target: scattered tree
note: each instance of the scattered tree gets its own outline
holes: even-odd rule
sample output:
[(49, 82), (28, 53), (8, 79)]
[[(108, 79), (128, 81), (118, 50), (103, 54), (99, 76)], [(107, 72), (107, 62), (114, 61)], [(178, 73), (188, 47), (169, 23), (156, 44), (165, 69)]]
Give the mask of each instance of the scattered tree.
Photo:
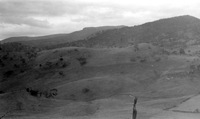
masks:
[(0, 91), (0, 94), (2, 94), (6, 92)]
[(85, 94), (91, 91), (89, 90), (91, 89), (85, 88), (81, 90), (83, 91), (82, 92)]
[(14, 73), (14, 71), (13, 70), (9, 70), (7, 71), (3, 74), (5, 78), (7, 78), (13, 75)]
[(179, 51), (180, 54), (183, 55), (185, 54), (185, 52), (183, 48), (182, 47)]
[(82, 57), (76, 59), (79, 61), (79, 62), (81, 66), (85, 65), (87, 62), (86, 58)]

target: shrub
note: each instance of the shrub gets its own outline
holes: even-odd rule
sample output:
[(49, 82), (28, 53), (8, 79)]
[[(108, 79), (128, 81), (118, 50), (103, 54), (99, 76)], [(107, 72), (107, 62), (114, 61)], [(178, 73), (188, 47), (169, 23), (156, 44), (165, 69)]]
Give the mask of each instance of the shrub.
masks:
[(24, 70), (20, 70), (20, 73), (24, 73), (25, 71)]
[(15, 68), (19, 68), (19, 65), (15, 64), (14, 65)]
[(31, 89), (30, 88), (26, 88), (26, 91), (29, 92), (30, 92)]
[(64, 60), (61, 56), (59, 60), (62, 61)]
[(6, 65), (3, 63), (4, 62), (0, 63), (0, 66), (4, 67)]
[(161, 61), (161, 59), (162, 58), (158, 57), (154, 60), (157, 62)]
[(90, 89), (86, 88), (84, 88), (83, 90), (82, 88), (82, 93), (86, 94), (86, 93), (90, 92)]
[(44, 65), (43, 69), (44, 67), (44, 69), (48, 69), (52, 67), (53, 65), (53, 63), (49, 61), (47, 61)]
[(64, 76), (64, 74), (61, 70), (59, 73), (59, 75)]
[(185, 52), (183, 48), (182, 47), (179, 51), (180, 54), (185, 54)]
[(69, 66), (70, 63), (68, 62), (66, 63), (65, 63), (61, 66), (64, 68), (68, 66)]
[(6, 92), (0, 91), (0, 94), (2, 94)]
[(23, 106), (23, 103), (21, 102), (17, 102), (16, 106), (17, 108), (17, 110), (22, 110)]
[(135, 62), (138, 61), (134, 58), (131, 58), (130, 60), (131, 62)]
[(25, 59), (22, 58), (21, 61), (22, 63), (26, 63)]
[(30, 94), (33, 96), (37, 97), (39, 92), (40, 91), (34, 90), (30, 90)]
[(41, 93), (37, 90), (33, 90), (30, 88), (26, 88), (26, 91), (31, 95), (35, 97), (38, 97), (38, 93), (39, 94)]
[(86, 58), (80, 57), (81, 58), (77, 58), (77, 59), (82, 67), (84, 65), (87, 63)]
[(45, 90), (42, 94), (47, 98), (49, 98), (50, 97), (48, 92), (46, 91)]
[(134, 50), (135, 52), (139, 51), (139, 49), (138, 44), (135, 44), (134, 46)]
[(146, 62), (146, 61), (145, 57), (144, 59), (141, 59), (140, 62), (142, 63)]
[(76, 100), (76, 96), (73, 94), (70, 95), (71, 99), (75, 101)]
[(57, 94), (57, 89), (51, 89), (50, 92), (46, 91), (37, 93), (39, 94), (39, 96), (40, 98), (42, 94), (43, 95), (47, 98), (54, 98), (58, 93)]
[(50, 92), (50, 97), (53, 97), (57, 95), (58, 93), (57, 94), (57, 89), (51, 89)]
[(39, 67), (42, 67), (42, 64), (39, 64)]
[(8, 70), (10, 71), (6, 71), (3, 75), (5, 76), (3, 77), (9, 77), (13, 75), (14, 73), (14, 71), (12, 70)]

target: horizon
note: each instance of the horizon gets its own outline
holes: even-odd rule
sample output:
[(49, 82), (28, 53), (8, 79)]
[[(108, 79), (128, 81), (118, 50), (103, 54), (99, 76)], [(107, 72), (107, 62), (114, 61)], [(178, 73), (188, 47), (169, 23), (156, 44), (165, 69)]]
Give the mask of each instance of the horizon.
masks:
[[(1, 41), (5, 40), (9, 38), (20, 37), (37, 37), (48, 36), (53, 35), (66, 34), (70, 34), (74, 32), (80, 31), (86, 28), (94, 28), (103, 27), (107, 27), (105, 26), (88, 26), (84, 27), (75, 31), (74, 31), (67, 33), (58, 33), (46, 34), (42, 35), (28, 36), (20, 35), (22, 36), (15, 36), (9, 37), (2, 39), (0, 39), (0, 41)], [(148, 21), (144, 23), (138, 24), (132, 25), (134, 26), (120, 25), (116, 25), (116, 28), (118, 26), (131, 27), (139, 25), (142, 25), (146, 23), (153, 22), (164, 19), (168, 19), (166, 18), (162, 18), (152, 21)], [(190, 16), (192, 15), (181, 15), (179, 16), (174, 16), (169, 18), (171, 18), (185, 16)], [(196, 18), (198, 17), (193, 16), (191, 16)]]
[(200, 8), (197, 6), (200, 5), (200, 1), (195, 0), (192, 2), (188, 0), (183, 2), (179, 0), (175, 1), (170, 0), (166, 1), (153, 0), (151, 1), (143, 0), (139, 1), (131, 0), (127, 0), (121, 1), (117, 0), (113, 1), (99, 0), (94, 1), (90, 0), (76, 0), (72, 1), (62, 0), (55, 1), (51, 0), (13, 0), (0, 0), (0, 26), (1, 30), (0, 35), (0, 40), (3, 40), (7, 38), (14, 37), (26, 36), (33, 37), (50, 35), (55, 34), (68, 34), (77, 31), (81, 30), (86, 27), (114, 26), (118, 26), (122, 25), (132, 27), (130, 26), (140, 25), (145, 23), (154, 21), (165, 18), (169, 18), (178, 16), (189, 15), (200, 19), (200, 13), (199, 15)]

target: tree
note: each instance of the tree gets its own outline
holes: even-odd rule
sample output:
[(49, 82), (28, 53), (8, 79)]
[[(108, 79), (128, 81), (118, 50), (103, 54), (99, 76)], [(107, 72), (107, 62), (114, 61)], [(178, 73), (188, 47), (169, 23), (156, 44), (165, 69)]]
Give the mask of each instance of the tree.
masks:
[(79, 62), (81, 66), (85, 65), (87, 62), (86, 58), (82, 57), (76, 59), (79, 61)]
[(182, 47), (179, 51), (179, 53), (183, 55), (184, 53), (185, 55), (185, 52), (183, 48)]
[(138, 44), (135, 44), (134, 47), (135, 52), (139, 51), (139, 49)]

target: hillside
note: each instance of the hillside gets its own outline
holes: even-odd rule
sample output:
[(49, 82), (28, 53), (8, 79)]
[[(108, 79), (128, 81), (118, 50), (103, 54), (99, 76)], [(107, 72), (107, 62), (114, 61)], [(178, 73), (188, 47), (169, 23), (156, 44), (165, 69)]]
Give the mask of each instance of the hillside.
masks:
[[(137, 106), (138, 112), (138, 119), (153, 119), (164, 110), (177, 106), (185, 100), (199, 93), (200, 88), (199, 87), (200, 82), (199, 79), (199, 58), (194, 54), (185, 54), (169, 52), (167, 53), (163, 48), (147, 43), (139, 43), (138, 46), (132, 46), (124, 48), (77, 48), (79, 47), (61, 48), (37, 52), (31, 60), (25, 57), (29, 56), (23, 51), (27, 52), (31, 50), (15, 50), (9, 51), (4, 48), (10, 49), (8, 46), (2, 47), (1, 55), (3, 56), (8, 54), (9, 59), (11, 58), (13, 53), (18, 60), (3, 60), (6, 66), (1, 67), (0, 70), (13, 69), (14, 64), (19, 63), (24, 63), (18, 58), (22, 57), (27, 60), (25, 62), (30, 67), (21, 72), (14, 72), (24, 68), (22, 67), (16, 67), (13, 73), (9, 74), (9, 77), (3, 77), (0, 83), (0, 105), (1, 103), (0, 112), (1, 115), (6, 115), (5, 118), (25, 118), (29, 119), (40, 118), (52, 118), (86, 119), (90, 118), (95, 119), (112, 119), (131, 118), (133, 99), (136, 95), (139, 99)], [(18, 49), (23, 49), (19, 47), (27, 48), (20, 44)], [(200, 48), (194, 50), (199, 53)]]
[(189, 45), (195, 44), (199, 44), (200, 40), (200, 20), (192, 16), (186, 15), (182, 16), (174, 17), (170, 18), (162, 19), (156, 21), (150, 22), (144, 24), (131, 27), (118, 26), (116, 27), (99, 27), (95, 28), (95, 27), (84, 28), (83, 30), (75, 32), (68, 34), (61, 34), (53, 35), (38, 37), (19, 37), (9, 38), (2, 41), (7, 42), (19, 41), (24, 44), (42, 48), (43, 49), (51, 49), (65, 47), (89, 47), (87, 48), (94, 47), (100, 48), (113, 47), (125, 47), (134, 45), (140, 43), (151, 43), (157, 46), (168, 48), (178, 48), (182, 47), (183, 48)]
[(2, 43), (13, 42), (20, 42), (24, 44), (38, 47), (42, 47), (46, 46), (59, 44), (64, 43), (70, 42), (74, 41), (87, 39), (93, 36), (95, 36), (96, 33), (101, 32), (105, 30), (115, 29), (123, 27), (126, 27), (124, 26), (103, 26), (101, 27), (88, 27), (83, 29), (79, 31), (77, 31), (67, 34), (56, 34), (44, 36), (32, 37), (22, 36), (24, 37), (14, 37), (8, 38), (3, 40)]
[(90, 47), (125, 47), (130, 46), (134, 44), (141, 43), (152, 43), (155, 45), (159, 46), (176, 48), (177, 47), (185, 47), (189, 41), (193, 40), (193, 44), (199, 44), (200, 38), (200, 20), (197, 18), (187, 15), (183, 16), (181, 16), (172, 18), (162, 19), (157, 21), (151, 22), (136, 26), (132, 27), (126, 27), (119, 29), (115, 29), (107, 31), (100, 33), (97, 35), (88, 39), (89, 40), (83, 40), (67, 43), (64, 45), (67, 46)]

